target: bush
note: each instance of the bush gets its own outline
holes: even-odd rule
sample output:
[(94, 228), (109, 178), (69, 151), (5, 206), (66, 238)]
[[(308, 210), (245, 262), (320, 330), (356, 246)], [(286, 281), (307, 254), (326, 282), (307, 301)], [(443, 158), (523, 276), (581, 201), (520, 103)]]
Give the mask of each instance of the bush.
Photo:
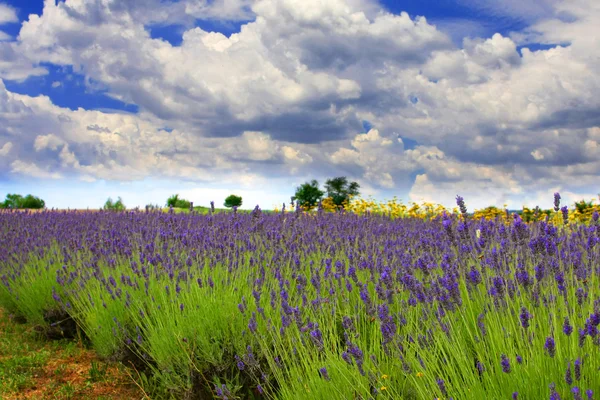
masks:
[(122, 211), (126, 210), (126, 207), (123, 202), (121, 198), (122, 197), (118, 197), (117, 202), (113, 202), (112, 198), (109, 197), (105, 203), (103, 207), (104, 210), (113, 211)]
[(190, 201), (184, 199), (180, 199), (178, 194), (175, 194), (168, 198), (166, 203), (167, 207), (179, 208), (188, 209), (190, 208)]
[(224, 206), (228, 208), (235, 207), (240, 207), (242, 204), (242, 198), (243, 197), (232, 194), (225, 199)]

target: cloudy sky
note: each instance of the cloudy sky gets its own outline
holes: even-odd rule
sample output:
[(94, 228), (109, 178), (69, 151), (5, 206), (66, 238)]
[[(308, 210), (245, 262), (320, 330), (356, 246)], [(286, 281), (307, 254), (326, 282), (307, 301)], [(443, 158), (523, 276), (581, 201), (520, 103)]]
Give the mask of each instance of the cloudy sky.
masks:
[(495, 205), (551, 207), (553, 191), (559, 191), (567, 201), (597, 198), (600, 188), (600, 27), (600, 1), (587, 0), (213, 0), (0, 0), (0, 198), (9, 192), (39, 194), (50, 207), (99, 207), (109, 197), (122, 196), (127, 207), (162, 202), (176, 192), (200, 205), (222, 201), (230, 193), (242, 194), (245, 208), (270, 208), (286, 200), (305, 181), (343, 175), (360, 182), (363, 195), (385, 200), (396, 195), (405, 201), (434, 201), (450, 206), (459, 193), (471, 208)]

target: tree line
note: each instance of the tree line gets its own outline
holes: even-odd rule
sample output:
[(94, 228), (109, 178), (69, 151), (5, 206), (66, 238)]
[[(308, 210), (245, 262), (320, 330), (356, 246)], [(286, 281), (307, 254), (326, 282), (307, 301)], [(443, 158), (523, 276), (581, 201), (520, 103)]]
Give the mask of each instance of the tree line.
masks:
[[(317, 180), (311, 180), (297, 187), (295, 194), (291, 197), (291, 201), (304, 210), (313, 210), (322, 200), (327, 199), (337, 208), (344, 208), (344, 205), (353, 197), (359, 195), (359, 191), (360, 185), (356, 182), (351, 182), (345, 177), (337, 177), (326, 180), (324, 190), (321, 189)], [(19, 194), (7, 194), (5, 201), (0, 203), (0, 208), (5, 209), (41, 209), (45, 208), (45, 201), (37, 197), (30, 194), (23, 196)], [(193, 202), (182, 198), (178, 194), (174, 194), (167, 199), (165, 205), (170, 208), (193, 209)], [(121, 211), (126, 210), (126, 206), (120, 196), (115, 201), (109, 196), (101, 209), (109, 211)], [(236, 208), (242, 206), (243, 200), (240, 195), (231, 194), (224, 201), (223, 206), (227, 208)], [(154, 205), (149, 205), (145, 208), (160, 208), (160, 206)], [(214, 202), (211, 202), (211, 209), (214, 210)]]
[[(317, 207), (319, 203), (325, 200), (329, 201), (330, 205), (338, 209), (343, 209), (350, 199), (360, 195), (360, 185), (356, 182), (347, 180), (347, 177), (342, 176), (326, 180), (324, 190), (321, 189), (317, 180), (312, 180), (304, 183), (297, 187), (295, 193), (291, 198), (292, 204), (296, 203), (296, 206), (300, 206), (302, 210), (311, 210)], [(166, 206), (170, 208), (193, 209), (193, 203), (188, 200), (180, 198), (178, 194), (174, 194), (167, 199)], [(243, 203), (242, 196), (231, 194), (224, 201), (223, 206), (227, 208), (240, 207)], [(211, 201), (211, 209), (214, 209), (214, 203)]]

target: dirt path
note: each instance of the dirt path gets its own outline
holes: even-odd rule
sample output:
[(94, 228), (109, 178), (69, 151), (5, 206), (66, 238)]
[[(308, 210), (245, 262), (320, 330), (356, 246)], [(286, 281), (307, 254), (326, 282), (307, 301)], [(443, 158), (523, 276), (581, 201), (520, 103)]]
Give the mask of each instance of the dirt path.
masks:
[(92, 350), (84, 348), (80, 341), (69, 340), (49, 341), (41, 337), (30, 324), (20, 324), (0, 308), (0, 399), (10, 400), (23, 399), (141, 399), (147, 398), (134, 382), (130, 371), (120, 364), (103, 362)]

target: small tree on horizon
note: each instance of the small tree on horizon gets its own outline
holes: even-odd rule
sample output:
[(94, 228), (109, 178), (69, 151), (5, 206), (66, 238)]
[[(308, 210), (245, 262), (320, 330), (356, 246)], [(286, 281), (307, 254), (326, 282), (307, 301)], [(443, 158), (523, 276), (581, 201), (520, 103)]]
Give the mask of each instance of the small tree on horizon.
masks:
[(167, 207), (179, 208), (183, 208), (185, 209), (190, 208), (190, 201), (180, 198), (179, 199), (179, 194), (174, 194), (168, 198), (166, 203)]
[(167, 199), (166, 204), (167, 207), (176, 207), (176, 204), (179, 199), (179, 194), (174, 194)]
[(224, 206), (228, 208), (236, 207), (240, 207), (242, 204), (242, 198), (243, 197), (232, 194), (226, 198), (224, 202)]
[(327, 197), (331, 198), (334, 204), (339, 207), (343, 208), (345, 202), (349, 201), (352, 197), (357, 196), (361, 193), (359, 191), (360, 185), (356, 182), (349, 182), (346, 177), (342, 176), (326, 180), (325, 187), (327, 193)]
[(105, 203), (103, 207), (104, 210), (111, 211), (122, 211), (126, 210), (126, 208), (123, 202), (121, 197), (118, 197), (117, 201), (115, 203), (111, 197), (109, 197)]
[(295, 195), (292, 197), (292, 201), (296, 201), (298, 206), (306, 210), (310, 210), (314, 208), (324, 195), (324, 191), (320, 190), (319, 186), (318, 181), (313, 179), (312, 181), (306, 182), (298, 187), (297, 187)]

